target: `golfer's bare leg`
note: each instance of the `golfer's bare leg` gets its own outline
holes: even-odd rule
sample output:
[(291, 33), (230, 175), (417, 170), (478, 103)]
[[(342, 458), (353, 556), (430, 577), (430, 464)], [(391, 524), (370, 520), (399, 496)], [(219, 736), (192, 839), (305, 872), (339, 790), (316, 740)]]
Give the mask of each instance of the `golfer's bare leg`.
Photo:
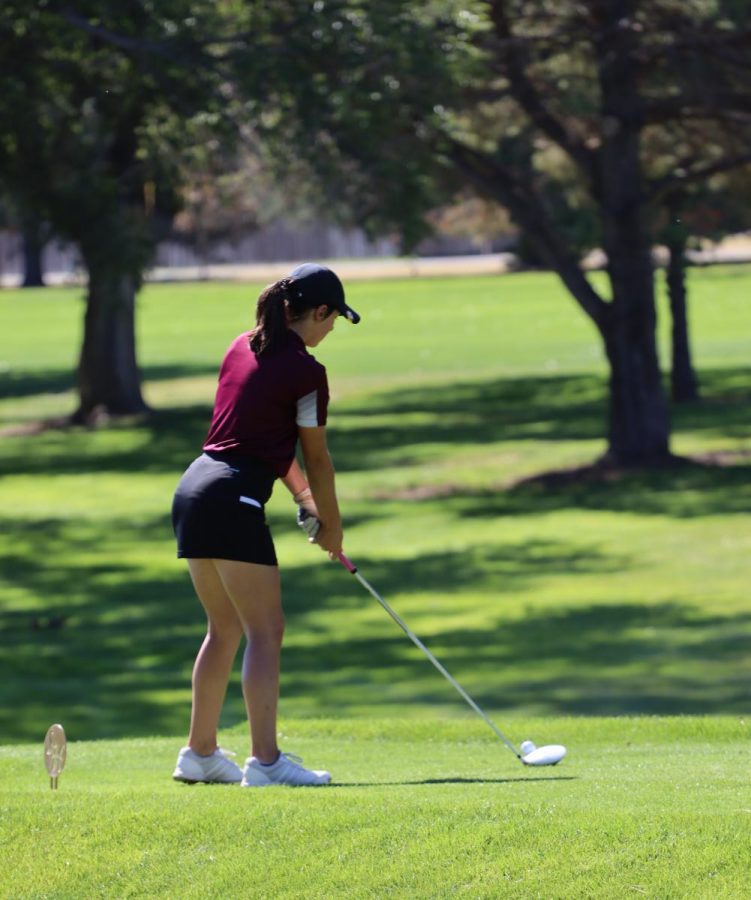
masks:
[(223, 560), (215, 560), (218, 573), (243, 625), (248, 641), (243, 662), (243, 690), (250, 726), (253, 756), (265, 763), (274, 762), (278, 756), (277, 735), (277, 713), (279, 689), (280, 655), (284, 628), (279, 571), (277, 567)]
[(207, 634), (197, 656), (193, 670), (192, 713), (188, 744), (197, 754), (210, 755), (217, 747), (217, 728), (233, 663), (243, 634), (243, 627), (237, 612), (225, 589), (212, 560), (204, 559), (188, 559), (189, 569), (196, 592), (206, 612), (208, 620)]

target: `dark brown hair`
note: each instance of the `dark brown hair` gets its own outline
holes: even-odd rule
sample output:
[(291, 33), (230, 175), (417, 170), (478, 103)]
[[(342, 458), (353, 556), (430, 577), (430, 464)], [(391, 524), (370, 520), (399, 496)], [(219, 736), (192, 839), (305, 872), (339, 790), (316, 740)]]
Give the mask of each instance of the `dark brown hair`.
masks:
[[(250, 348), (258, 356), (273, 351), (283, 343), (288, 322), (297, 320), (303, 317), (307, 310), (314, 307), (296, 292), (290, 290), (292, 282), (287, 277), (266, 287), (258, 298), (256, 310), (256, 328), (252, 331), (249, 341)], [(329, 314), (335, 311), (329, 307)]]

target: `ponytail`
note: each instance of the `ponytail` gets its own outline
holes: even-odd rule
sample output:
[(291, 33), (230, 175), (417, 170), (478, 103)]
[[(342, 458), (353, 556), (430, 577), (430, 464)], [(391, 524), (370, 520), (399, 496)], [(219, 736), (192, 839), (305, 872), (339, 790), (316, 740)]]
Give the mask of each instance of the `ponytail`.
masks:
[[(312, 303), (310, 298), (306, 298), (300, 290), (292, 290), (293, 281), (288, 277), (267, 286), (258, 298), (256, 310), (256, 327), (251, 333), (249, 344), (251, 350), (258, 356), (274, 351), (283, 343), (289, 322), (296, 321), (305, 315), (306, 311), (320, 304), (316, 297)], [(331, 307), (329, 313), (333, 312), (335, 308)]]
[(287, 307), (289, 282), (287, 278), (266, 287), (258, 298), (256, 312), (256, 327), (251, 334), (249, 342), (251, 350), (258, 356), (274, 350), (283, 340), (287, 327)]

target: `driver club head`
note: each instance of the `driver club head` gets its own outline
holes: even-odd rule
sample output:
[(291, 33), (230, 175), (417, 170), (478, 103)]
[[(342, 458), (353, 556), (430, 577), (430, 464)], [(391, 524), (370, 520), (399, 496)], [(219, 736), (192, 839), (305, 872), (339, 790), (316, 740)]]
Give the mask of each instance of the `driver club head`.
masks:
[(567, 752), (565, 747), (561, 745), (548, 745), (532, 749), (524, 755), (519, 757), (522, 763), (528, 766), (548, 766), (555, 765), (563, 759)]

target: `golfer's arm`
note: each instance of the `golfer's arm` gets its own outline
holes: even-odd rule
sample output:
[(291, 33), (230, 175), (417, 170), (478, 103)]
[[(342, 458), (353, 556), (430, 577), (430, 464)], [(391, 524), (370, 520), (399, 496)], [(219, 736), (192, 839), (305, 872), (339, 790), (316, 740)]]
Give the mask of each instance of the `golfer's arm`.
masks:
[(286, 475), (281, 480), (289, 491), (294, 497), (298, 495), (308, 487), (308, 482), (303, 472), (298, 463), (297, 459), (294, 459)]
[(341, 519), (335, 489), (335, 474), (333, 465), (327, 446), (325, 426), (311, 428), (299, 427), (299, 437), (307, 479), (312, 492), (321, 522), (329, 528), (341, 529)]

